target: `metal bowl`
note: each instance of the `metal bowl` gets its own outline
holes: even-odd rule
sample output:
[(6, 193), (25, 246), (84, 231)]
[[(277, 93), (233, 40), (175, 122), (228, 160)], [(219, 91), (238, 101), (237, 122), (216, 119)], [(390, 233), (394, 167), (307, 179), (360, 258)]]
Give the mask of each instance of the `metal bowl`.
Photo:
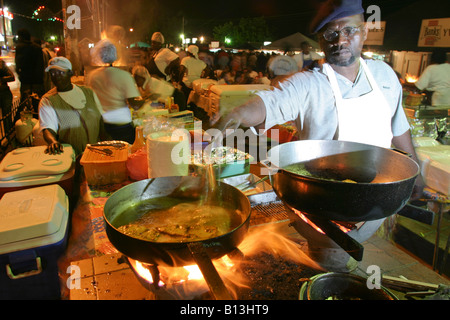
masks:
[(311, 278), (302, 285), (299, 296), (299, 300), (398, 300), (398, 298), (386, 288), (380, 285), (380, 289), (369, 289), (367, 285), (367, 279), (353, 274), (343, 273), (332, 273), (319, 274)]

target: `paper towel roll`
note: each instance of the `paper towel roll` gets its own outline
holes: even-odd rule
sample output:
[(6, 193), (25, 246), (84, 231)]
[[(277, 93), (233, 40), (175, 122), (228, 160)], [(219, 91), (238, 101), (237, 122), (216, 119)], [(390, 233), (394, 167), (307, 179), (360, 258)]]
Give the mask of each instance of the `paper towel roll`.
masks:
[(173, 132), (158, 132), (152, 133), (147, 136), (147, 141), (148, 173), (148, 178), (154, 178), (168, 176), (184, 176), (188, 175), (188, 171), (190, 159), (190, 143), (188, 133), (187, 134), (182, 130), (176, 130)]

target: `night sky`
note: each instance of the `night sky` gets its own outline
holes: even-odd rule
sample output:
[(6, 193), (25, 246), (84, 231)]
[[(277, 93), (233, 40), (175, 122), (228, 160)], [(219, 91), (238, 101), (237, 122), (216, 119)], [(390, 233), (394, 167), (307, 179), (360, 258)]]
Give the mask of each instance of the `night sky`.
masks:
[[(151, 17), (170, 16), (181, 26), (181, 17), (184, 17), (185, 33), (212, 35), (213, 27), (230, 21), (237, 24), (241, 18), (250, 17), (264, 17), (275, 40), (282, 37), (298, 32), (308, 35), (308, 27), (316, 6), (321, 1), (307, 0), (219, 0), (114, 0), (109, 0), (110, 7), (108, 12), (111, 17), (108, 23), (122, 25), (127, 29), (131, 27), (146, 33), (158, 30), (148, 30), (154, 27), (155, 22)], [(450, 17), (450, 0), (386, 0), (370, 1), (362, 0), (365, 8), (371, 4), (379, 5), (381, 11), (381, 20), (388, 20), (387, 33), (395, 39), (392, 43), (404, 42), (415, 35), (422, 19)], [(16, 32), (19, 26), (30, 19), (19, 17), (18, 13), (29, 17), (40, 5), (44, 5), (56, 13), (60, 12), (62, 7), (61, 0), (4, 0), (4, 4), (9, 8), (11, 12), (16, 13), (13, 28)], [(76, 0), (80, 3), (86, 4), (86, 0)], [(416, 43), (418, 39), (411, 39), (411, 43)]]

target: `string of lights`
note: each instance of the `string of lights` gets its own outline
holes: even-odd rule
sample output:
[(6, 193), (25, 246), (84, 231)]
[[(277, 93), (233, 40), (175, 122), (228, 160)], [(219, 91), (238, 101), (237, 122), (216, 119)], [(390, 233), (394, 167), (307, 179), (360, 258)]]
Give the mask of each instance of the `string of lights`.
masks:
[(18, 16), (38, 21), (49, 21), (60, 22), (64, 23), (64, 20), (56, 16), (57, 14), (52, 13), (49, 8), (48, 11), (47, 16), (49, 16), (45, 18), (39, 17), (39, 14), (47, 7), (43, 6), (39, 6), (33, 13), (32, 16), (28, 16), (23, 14), (17, 13), (12, 12), (12, 14)]

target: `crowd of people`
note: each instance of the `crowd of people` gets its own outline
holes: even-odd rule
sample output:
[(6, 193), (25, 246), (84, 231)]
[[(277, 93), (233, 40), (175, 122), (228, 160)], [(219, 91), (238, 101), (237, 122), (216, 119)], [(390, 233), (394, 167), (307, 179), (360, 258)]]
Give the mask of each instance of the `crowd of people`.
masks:
[[(130, 109), (139, 109), (147, 99), (165, 101), (170, 96), (182, 111), (187, 108), (188, 97), (194, 80), (201, 78), (215, 79), (219, 84), (272, 84), (271, 79), (291, 74), (299, 70), (295, 57), (254, 51), (243, 51), (235, 52), (223, 49), (215, 52), (193, 44), (178, 52), (166, 46), (163, 34), (156, 31), (152, 36), (150, 50), (141, 51), (140, 59), (127, 62), (127, 52), (117, 48), (116, 40), (102, 39), (90, 51), (90, 60), (91, 68), (86, 68), (84, 85), (73, 84), (71, 79), (75, 74), (79, 61), (56, 55), (31, 36), (29, 30), (21, 29), (18, 33), (15, 63), (20, 83), (21, 103), (32, 96), (38, 99), (39, 104), (34, 111), (38, 114), (41, 137), (48, 143), (47, 153), (63, 152), (62, 145), (67, 142), (73, 146), (77, 154), (81, 154), (87, 144), (103, 139), (121, 140), (133, 143), (135, 135)], [(9, 73), (3, 68), (5, 74), (4, 81), (11, 81)], [(9, 110), (2, 105), (4, 112)]]
[[(222, 49), (213, 52), (202, 46), (190, 45), (184, 50), (176, 51), (166, 45), (163, 34), (157, 31), (152, 35), (150, 48), (127, 49), (141, 52), (136, 60), (126, 61), (130, 54), (124, 54), (123, 48), (117, 48), (116, 41), (100, 40), (91, 51), (91, 61), (97, 63), (85, 75), (85, 86), (73, 85), (69, 78), (74, 75), (73, 61), (63, 57), (55, 57), (38, 43), (32, 41), (29, 32), (20, 29), (16, 52), (16, 68), (21, 85), (21, 96), (23, 100), (35, 92), (40, 98), (39, 111), (40, 129), (49, 146), (47, 152), (54, 153), (61, 152), (61, 143), (74, 143), (78, 154), (83, 151), (85, 145), (101, 138), (110, 138), (133, 143), (135, 135), (130, 109), (139, 109), (147, 99), (163, 99), (172, 98), (181, 110), (185, 110), (193, 81), (200, 78), (207, 78), (216, 80), (218, 84), (270, 84), (277, 87), (279, 81), (297, 72), (308, 70), (322, 66), (325, 60), (313, 51), (309, 43), (305, 42), (301, 43), (302, 52), (295, 54), (286, 53), (282, 54), (250, 50), (233, 51)], [(275, 101), (269, 96), (264, 104), (271, 104), (270, 115), (265, 121), (270, 124), (295, 120), (295, 117), (278, 119), (274, 112)], [(336, 81), (331, 83), (330, 92), (325, 96), (321, 90), (317, 99), (321, 100), (336, 96), (342, 88), (339, 74)], [(280, 112), (284, 116), (294, 113), (301, 106), (307, 106), (307, 100), (301, 101), (297, 98), (297, 103), (290, 112)], [(324, 121), (333, 114), (330, 107), (328, 112), (313, 112), (315, 119), (322, 115)], [(332, 79), (333, 71), (328, 68), (331, 64), (325, 64), (322, 72), (328, 73), (328, 79)], [(310, 136), (324, 129), (307, 131), (305, 139), (325, 136)], [(318, 106), (332, 101), (316, 101)], [(407, 126), (403, 120), (400, 132)], [(79, 137), (74, 140), (68, 137), (75, 134)], [(374, 87), (373, 82), (369, 76), (369, 86)], [(366, 64), (362, 60), (361, 65), (367, 71)], [(290, 104), (286, 101), (282, 108), (286, 108)], [(312, 97), (309, 92), (303, 99)], [(117, 65), (118, 60), (126, 64)], [(322, 43), (323, 50), (327, 44)], [(79, 127), (76, 132), (74, 125)]]

